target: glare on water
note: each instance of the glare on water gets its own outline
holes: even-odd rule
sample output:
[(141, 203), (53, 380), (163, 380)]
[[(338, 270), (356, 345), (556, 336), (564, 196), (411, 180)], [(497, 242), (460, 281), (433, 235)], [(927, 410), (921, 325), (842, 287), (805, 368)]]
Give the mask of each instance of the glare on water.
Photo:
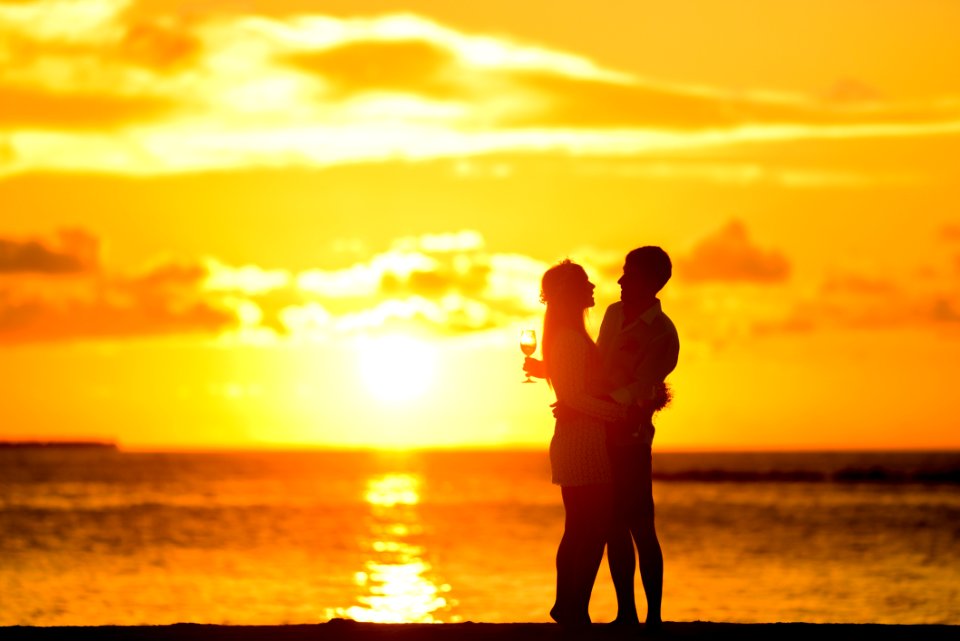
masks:
[(365, 496), (372, 513), (371, 528), (370, 559), (366, 562), (364, 570), (356, 572), (354, 580), (361, 593), (357, 599), (359, 604), (344, 609), (337, 614), (359, 621), (383, 623), (414, 622), (426, 623), (436, 622), (435, 613), (451, 605), (446, 595), (451, 589), (446, 583), (438, 585), (430, 579), (431, 566), (423, 559), (424, 549), (412, 541), (421, 530), (417, 510), (420, 499), (419, 489), (423, 481), (418, 474), (386, 474), (370, 478)]

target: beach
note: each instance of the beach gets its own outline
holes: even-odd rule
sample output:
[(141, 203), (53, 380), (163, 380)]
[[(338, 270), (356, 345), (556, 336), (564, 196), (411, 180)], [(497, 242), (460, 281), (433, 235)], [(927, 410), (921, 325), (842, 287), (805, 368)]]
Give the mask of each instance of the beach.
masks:
[(571, 639), (620, 639), (637, 638), (742, 640), (746, 641), (808, 639), (815, 638), (819, 641), (865, 638), (875, 641), (923, 640), (934, 641), (960, 638), (960, 627), (943, 625), (810, 624), (798, 623), (745, 624), (701, 622), (666, 622), (661, 630), (655, 633), (635, 628), (618, 628), (597, 624), (583, 631), (567, 631), (554, 624), (538, 623), (376, 624), (337, 619), (317, 625), (233, 626), (179, 624), (164, 626), (38, 627), (0, 627), (0, 636), (7, 641), (58, 641), (68, 639), (102, 639), (106, 641), (129, 639), (152, 641), (301, 641), (309, 640), (338, 641), (543, 641)]

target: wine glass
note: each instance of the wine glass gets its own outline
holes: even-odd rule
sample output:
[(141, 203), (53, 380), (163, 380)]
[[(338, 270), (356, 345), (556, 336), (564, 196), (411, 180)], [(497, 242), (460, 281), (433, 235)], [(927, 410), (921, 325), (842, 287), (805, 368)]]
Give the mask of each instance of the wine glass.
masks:
[[(525, 329), (521, 331), (520, 338), (520, 347), (522, 352), (527, 356), (532, 356), (536, 349), (537, 345), (537, 338), (535, 330), (531, 329)], [(526, 378), (522, 383), (534, 383), (529, 374), (526, 374)]]

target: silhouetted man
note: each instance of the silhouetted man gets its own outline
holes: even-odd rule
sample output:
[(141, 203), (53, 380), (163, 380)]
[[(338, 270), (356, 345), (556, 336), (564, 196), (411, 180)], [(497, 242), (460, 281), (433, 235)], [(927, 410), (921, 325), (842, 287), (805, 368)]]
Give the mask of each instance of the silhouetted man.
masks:
[(679, 354), (679, 340), (675, 326), (663, 311), (657, 295), (672, 275), (672, 264), (667, 254), (660, 247), (644, 246), (627, 254), (620, 279), (621, 301), (608, 306), (603, 320), (597, 342), (606, 375), (613, 389), (610, 395), (619, 402), (647, 404), (651, 409), (639, 425), (615, 425), (608, 432), (608, 451), (615, 481), (617, 511), (607, 546), (608, 561), (617, 596), (618, 612), (615, 623), (629, 625), (639, 623), (634, 597), (634, 541), (637, 548), (641, 578), (647, 602), (646, 626), (653, 628), (660, 627), (663, 574), (663, 558), (655, 527), (652, 488), (652, 443), (655, 431), (652, 423), (653, 409), (666, 400), (657, 396), (662, 393), (664, 380), (676, 367)]

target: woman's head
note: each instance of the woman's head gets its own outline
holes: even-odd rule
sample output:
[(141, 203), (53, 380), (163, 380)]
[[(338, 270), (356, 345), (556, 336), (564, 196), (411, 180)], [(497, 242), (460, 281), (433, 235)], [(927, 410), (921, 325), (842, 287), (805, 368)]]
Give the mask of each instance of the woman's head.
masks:
[(547, 380), (551, 379), (551, 362), (554, 356), (553, 350), (554, 340), (562, 329), (572, 330), (590, 339), (586, 330), (584, 316), (587, 309), (595, 304), (593, 294), (595, 287), (590, 281), (584, 269), (579, 265), (567, 259), (548, 269), (542, 277), (540, 299), (546, 306), (542, 343), (542, 352), (547, 371)]
[(595, 305), (593, 294), (595, 287), (590, 281), (584, 269), (578, 264), (566, 259), (547, 270), (542, 277), (540, 299), (549, 308), (560, 309), (580, 312)]

